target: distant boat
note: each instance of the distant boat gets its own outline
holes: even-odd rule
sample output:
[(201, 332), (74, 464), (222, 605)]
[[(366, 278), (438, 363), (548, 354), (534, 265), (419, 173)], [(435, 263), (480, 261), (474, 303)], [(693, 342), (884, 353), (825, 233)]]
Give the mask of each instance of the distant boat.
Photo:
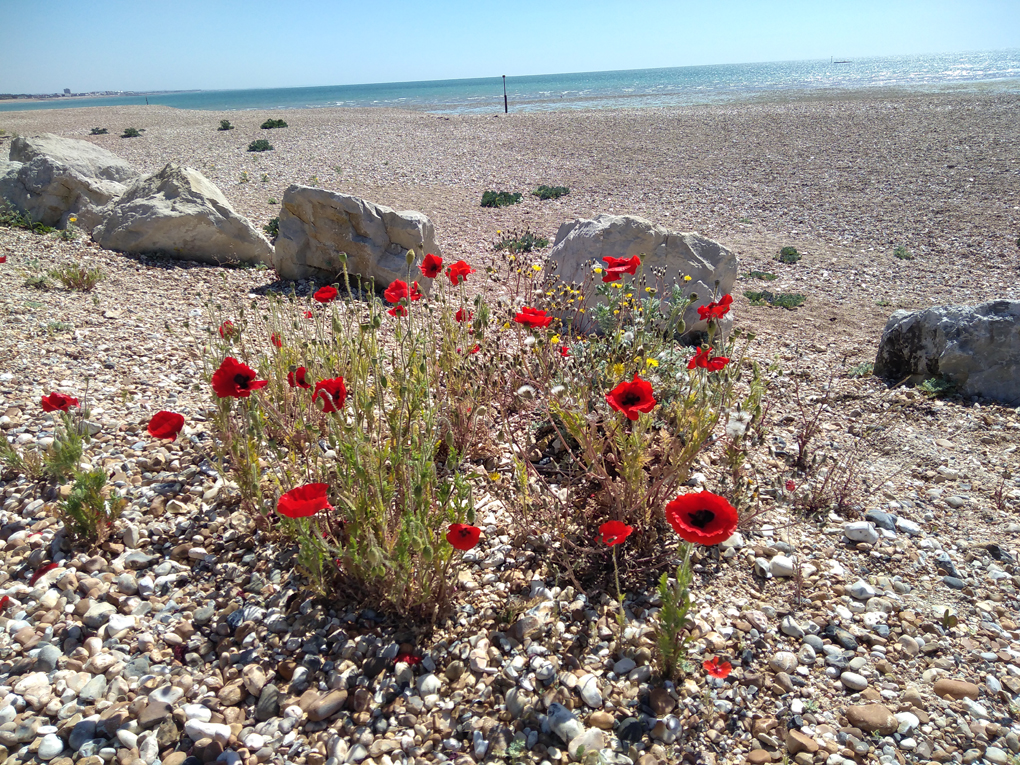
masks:
[(834, 61), (832, 57), (830, 57), (830, 64), (847, 64), (852, 62), (848, 60), (846, 60)]

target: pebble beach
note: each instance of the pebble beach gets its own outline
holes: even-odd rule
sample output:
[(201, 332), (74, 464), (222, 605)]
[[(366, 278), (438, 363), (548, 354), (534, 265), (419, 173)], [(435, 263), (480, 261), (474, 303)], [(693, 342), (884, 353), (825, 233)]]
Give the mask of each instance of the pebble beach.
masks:
[[(1020, 755), (1020, 459), (1020, 415), (1015, 409), (957, 397), (937, 399), (851, 371), (873, 360), (884, 323), (892, 311), (1018, 297), (1020, 217), (1020, 96), (877, 91), (739, 105), (451, 117), (383, 109), (321, 109), (215, 113), (155, 107), (105, 107), (0, 113), (0, 151), (6, 156), (12, 134), (47, 132), (97, 143), (149, 173), (173, 162), (197, 168), (258, 228), (279, 214), (279, 201), (290, 184), (316, 185), (430, 217), (444, 258), (485, 266), (500, 233), (528, 229), (552, 240), (561, 223), (605, 213), (638, 215), (674, 230), (700, 232), (735, 251), (740, 261), (733, 324), (756, 334), (748, 353), (771, 370), (766, 438), (754, 456), (763, 512), (695, 566), (691, 671), (677, 684), (659, 680), (654, 663), (655, 588), (633, 577), (625, 628), (616, 626), (616, 603), (602, 591), (582, 592), (557, 573), (535, 533), (496, 495), (481, 489), (475, 499), (484, 541), (466, 556), (453, 617), (430, 633), (305, 590), (285, 538), (262, 531), (237, 505), (236, 488), (214, 463), (200, 349), (212, 302), (228, 312), (263, 300), (272, 271), (219, 268), (108, 252), (92, 244), (0, 227), (0, 428), (20, 449), (49, 443), (55, 426), (38, 401), (53, 390), (87, 396), (96, 432), (82, 461), (105, 470), (129, 502), (110, 539), (96, 550), (65, 552), (53, 510), (61, 489), (6, 472), (0, 482), (0, 672), (0, 764), (106, 765), (290, 764), (303, 765), (598, 761), (613, 763), (1011, 763)], [(784, 484), (802, 406), (825, 404), (818, 442), (830, 456), (860, 448), (860, 489), (853, 513), (795, 514)], [(101, 268), (107, 277), (89, 294), (27, 286), (31, 275), (69, 261)], [(751, 271), (775, 273), (767, 289), (806, 295), (797, 311), (750, 304), (743, 292), (764, 289)], [(174, 444), (149, 438), (145, 423), (160, 408), (181, 412), (189, 424)], [(710, 489), (723, 470), (717, 450), (708, 449), (698, 465), (698, 482)], [(488, 189), (523, 192), (523, 203), (498, 210), (478, 206)], [(700, 669), (706, 656), (726, 656), (734, 670), (721, 680)], [(569, 195), (544, 203), (528, 193), (540, 184), (568, 186)], [(776, 261), (786, 245), (804, 255), (795, 265)], [(245, 148), (266, 137), (275, 150), (256, 155)], [(288, 121), (285, 129), (259, 130), (268, 116)], [(140, 138), (119, 138), (126, 126), (145, 130)], [(882, 433), (862, 446), (860, 433)]]

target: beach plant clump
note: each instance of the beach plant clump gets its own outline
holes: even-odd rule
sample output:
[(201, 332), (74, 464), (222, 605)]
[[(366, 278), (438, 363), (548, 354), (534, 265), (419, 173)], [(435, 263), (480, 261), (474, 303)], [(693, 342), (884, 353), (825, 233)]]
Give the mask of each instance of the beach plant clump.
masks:
[(913, 260), (915, 256), (904, 246), (901, 245), (895, 248), (893, 252), (894, 257), (900, 260)]
[(57, 515), (63, 523), (74, 544), (83, 544), (94, 545), (101, 544), (110, 534), (114, 522), (119, 516), (126, 502), (117, 492), (107, 489), (107, 476), (102, 468), (78, 473), (68, 496), (58, 504)]
[(0, 198), (0, 226), (11, 228), (19, 228), (26, 229), (37, 234), (46, 234), (51, 233), (56, 229), (34, 221), (28, 213), (24, 213), (14, 208), (7, 200)]
[(781, 249), (778, 256), (778, 261), (787, 264), (794, 264), (802, 259), (802, 254), (798, 252), (796, 248), (791, 246), (786, 246)]
[(775, 281), (778, 277), (775, 273), (753, 270), (745, 274), (745, 278), (751, 278), (766, 281)]
[(263, 230), (265, 234), (274, 240), (279, 234), (279, 216), (274, 216), (264, 225)]
[[(633, 557), (675, 548), (678, 536), (694, 544), (716, 545), (735, 530), (739, 513), (724, 496), (685, 490), (693, 463), (735, 411), (761, 412), (759, 375), (733, 337), (723, 338), (718, 325), (733, 300), (726, 294), (699, 308), (710, 342), (694, 350), (677, 346), (675, 338), (684, 332), (683, 312), (696, 297), (673, 284), (668, 308), (657, 295), (667, 291), (663, 273), (635, 277), (641, 258), (608, 259), (581, 285), (562, 285), (524, 255), (506, 250), (504, 263), (479, 276), (468, 262), (445, 263), (432, 253), (419, 262), (409, 252), (406, 271), (378, 296), (375, 285), (348, 274), (344, 255), (340, 279), (307, 297), (272, 297), (267, 306), (227, 316), (213, 305), (202, 345), (222, 463), (238, 486), (242, 506), (262, 527), (287, 533), (297, 545), (300, 571), (317, 591), (413, 617), (434, 619), (447, 608), (461, 555), (480, 542), (475, 503), (479, 492), (514, 487), (519, 522), (555, 537), (559, 565), (587, 564), (599, 577), (624, 538)], [(565, 493), (536, 492), (547, 480), (535, 465), (544, 449), (554, 454)], [(471, 298), (464, 282), (487, 279), (500, 289), (473, 288)], [(594, 320), (601, 333), (581, 334), (576, 329)], [(493, 459), (502, 447), (510, 460), (503, 468)]]
[(145, 129), (138, 129), (133, 127), (129, 127), (124, 129), (123, 133), (120, 137), (125, 138), (141, 137), (141, 136)]
[(227, 131), (235, 129), (235, 126), (232, 125), (228, 119), (222, 119), (218, 128), (218, 131)]
[(803, 304), (806, 300), (806, 296), (799, 293), (773, 293), (767, 290), (762, 291), (745, 291), (744, 294), (753, 306), (762, 306), (766, 305), (784, 308), (791, 310)]
[(106, 276), (99, 267), (89, 268), (80, 264), (73, 264), (63, 264), (48, 271), (50, 278), (60, 282), (66, 289), (86, 293), (91, 292)]
[(93, 127), (91, 130), (90, 135), (104, 135), (108, 134), (107, 128)]
[(549, 243), (549, 239), (537, 235), (526, 227), (523, 231), (509, 231), (505, 234), (501, 231), (497, 231), (498, 239), (492, 244), (495, 252), (504, 251), (518, 254), (530, 252), (547, 247)]
[(288, 124), (284, 120), (280, 119), (268, 119), (260, 125), (260, 129), (268, 129), (287, 128)]
[(265, 139), (257, 139), (249, 144), (247, 151), (250, 152), (258, 152), (273, 151), (273, 146)]
[(554, 186), (540, 185), (533, 193), (533, 195), (544, 201), (545, 200), (556, 199), (569, 194), (569, 188), (564, 186)]
[(492, 208), (508, 206), (520, 203), (522, 199), (522, 194), (516, 192), (496, 191), (488, 190), (482, 193), (481, 206)]

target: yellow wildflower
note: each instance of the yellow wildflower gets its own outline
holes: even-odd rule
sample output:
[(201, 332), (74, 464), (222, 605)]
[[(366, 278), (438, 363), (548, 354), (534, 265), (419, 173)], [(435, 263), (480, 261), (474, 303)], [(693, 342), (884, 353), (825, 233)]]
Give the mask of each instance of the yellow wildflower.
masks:
[(601, 267), (598, 267), (594, 268), (594, 273), (599, 274), (600, 274), (604, 271), (603, 270)]
[(658, 367), (659, 363), (656, 359), (652, 358), (647, 358), (645, 363), (649, 366), (654, 367)]
[(532, 265), (532, 268), (536, 271), (541, 271), (543, 267), (539, 264), (536, 263)]
[(688, 275), (685, 275), (684, 277), (684, 281), (687, 282), (688, 282), (692, 280), (692, 277)]
[(616, 363), (613, 368), (614, 375), (618, 376), (622, 376), (624, 369), (624, 365), (621, 363)]
[(549, 342), (554, 344), (560, 342), (560, 335), (556, 334), (554, 334), (550, 340), (551, 341)]

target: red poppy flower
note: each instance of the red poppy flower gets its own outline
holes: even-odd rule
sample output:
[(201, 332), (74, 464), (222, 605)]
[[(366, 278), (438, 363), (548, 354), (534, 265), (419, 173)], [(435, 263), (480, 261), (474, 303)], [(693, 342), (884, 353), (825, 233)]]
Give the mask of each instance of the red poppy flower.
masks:
[(608, 546), (612, 546), (623, 543), (626, 539), (633, 531), (633, 527), (619, 521), (613, 520), (600, 525), (599, 530), (600, 534), (598, 540)]
[(465, 321), (471, 321), (473, 318), (473, 312), (467, 311), (462, 307), (456, 313), (454, 318), (456, 322), (461, 323)]
[(633, 421), (637, 421), (639, 413), (648, 413), (657, 403), (654, 397), (651, 384), (647, 381), (640, 379), (636, 373), (631, 382), (622, 382), (606, 396), (606, 400), (613, 409), (622, 413)]
[(35, 570), (29, 581), (29, 587), (34, 586), (37, 581), (49, 572), (58, 567), (58, 563), (54, 562), (51, 562)]
[(331, 286), (324, 286), (317, 290), (313, 295), (313, 299), (317, 302), (324, 304), (328, 303), (334, 300), (338, 297), (338, 290)]
[(347, 394), (346, 388), (342, 376), (331, 379), (317, 381), (312, 399), (316, 404), (321, 398), (321, 410), (325, 413), (336, 412), (343, 408)]
[(212, 377), (212, 384), (214, 391), (219, 398), (228, 397), (249, 397), (251, 392), (267, 385), (268, 380), (256, 380), (256, 373), (251, 368), (232, 357), (226, 357)]
[(271, 341), (272, 345), (278, 348), (282, 348), (282, 339), (278, 333), (271, 333)]
[(297, 487), (283, 494), (278, 500), (277, 511), (282, 515), (289, 518), (309, 517), (324, 509), (332, 509), (327, 497), (328, 483), (314, 483)]
[(416, 655), (412, 653), (403, 653), (396, 656), (395, 663), (405, 663), (411, 666), (417, 665), (422, 662), (422, 657)]
[(150, 420), (147, 428), (148, 432), (152, 437), (171, 441), (175, 441), (183, 426), (185, 421), (183, 416), (177, 413), (166, 411), (158, 411)]
[(547, 316), (544, 310), (524, 306), (519, 313), (515, 314), (514, 321), (530, 328), (548, 327), (553, 320), (553, 316)]
[(471, 525), (455, 523), (450, 525), (446, 538), (449, 543), (458, 550), (466, 551), (472, 549), (479, 541), (481, 530)]
[(0, 256), (0, 264), (6, 263), (7, 259), (7, 257), (5, 256)]
[(307, 310), (304, 314), (304, 318), (313, 318), (314, 314), (311, 310)]
[(560, 355), (563, 357), (569, 357), (571, 354), (568, 346), (562, 346), (560, 349)]
[(786, 491), (790, 492), (794, 492), (796, 488), (796, 484), (792, 479), (788, 479), (785, 483), (785, 487)]
[(732, 301), (731, 295), (725, 295), (717, 302), (712, 302), (705, 306), (698, 306), (698, 311), (700, 319), (704, 321), (709, 320), (719, 319), (729, 312)]
[(601, 259), (606, 262), (607, 266), (604, 270), (602, 281), (607, 283), (619, 280), (624, 273), (635, 275), (637, 267), (641, 264), (640, 256), (634, 256), (630, 258), (618, 258), (610, 256), (605, 256)]
[(711, 372), (718, 371), (725, 367), (729, 361), (729, 357), (709, 357), (710, 352), (713, 351), (711, 347), (700, 346), (696, 351), (696, 355), (689, 360), (687, 367), (690, 371), (698, 367), (704, 368)]
[(235, 326), (229, 319), (220, 324), (219, 331), (221, 338), (228, 340), (233, 339), (238, 333), (238, 332)]
[(714, 657), (710, 660), (703, 661), (703, 667), (708, 674), (719, 679), (724, 679), (730, 674), (732, 667), (730, 663), (725, 661), (721, 662), (718, 657)]
[(305, 367), (302, 366), (293, 371), (289, 371), (287, 377), (289, 386), (307, 389), (312, 387), (306, 378), (307, 371)]
[(6, 609), (10, 602), (10, 597), (5, 595), (0, 600), (0, 612), (2, 612)]
[(667, 505), (665, 511), (666, 519), (680, 537), (689, 542), (710, 546), (718, 544), (729, 538), (736, 529), (738, 521), (737, 512), (725, 498), (706, 491), (696, 493), (680, 495)]
[(68, 411), (70, 407), (76, 407), (80, 404), (77, 399), (73, 397), (67, 396), (59, 392), (54, 392), (47, 396), (41, 397), (41, 405), (44, 412), (62, 411), (64, 412)]
[(446, 272), (452, 283), (455, 286), (466, 280), (467, 275), (476, 271), (461, 259), (448, 268)]
[(421, 273), (427, 278), (433, 279), (438, 275), (441, 270), (443, 262), (441, 258), (433, 254), (427, 254), (420, 266)]

